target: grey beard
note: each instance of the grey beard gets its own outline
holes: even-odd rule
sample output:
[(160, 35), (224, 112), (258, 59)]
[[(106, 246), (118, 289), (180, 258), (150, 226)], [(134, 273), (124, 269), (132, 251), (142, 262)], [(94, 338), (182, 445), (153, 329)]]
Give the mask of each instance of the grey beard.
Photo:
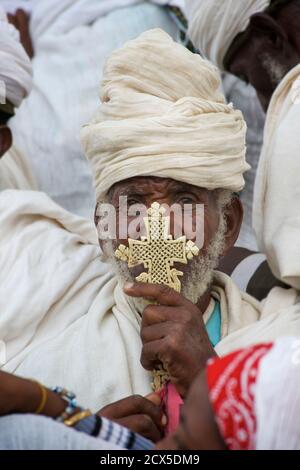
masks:
[[(217, 266), (224, 249), (225, 240), (226, 224), (225, 212), (222, 211), (219, 226), (205, 254), (195, 257), (189, 263), (189, 271), (184, 274), (181, 283), (182, 288), (181, 293), (184, 297), (196, 305), (201, 298), (212, 284), (214, 271)], [(114, 254), (114, 249), (112, 241), (110, 240), (105, 242), (105, 259), (112, 267), (118, 279), (119, 284), (122, 286), (127, 282), (134, 282), (135, 278), (131, 273), (126, 263), (121, 261), (117, 260)], [(129, 303), (141, 314), (145, 308), (146, 304), (144, 300), (139, 298), (128, 298)]]
[(262, 64), (270, 79), (273, 86), (276, 88), (288, 72), (289, 70), (290, 69), (279, 62), (269, 54), (262, 54), (261, 61), (262, 59)]

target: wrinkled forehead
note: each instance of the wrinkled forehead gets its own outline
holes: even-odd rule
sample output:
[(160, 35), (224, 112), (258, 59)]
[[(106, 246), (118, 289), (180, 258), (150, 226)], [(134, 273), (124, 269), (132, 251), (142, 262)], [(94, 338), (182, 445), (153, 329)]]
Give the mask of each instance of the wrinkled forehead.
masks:
[(164, 178), (149, 176), (142, 176), (140, 177), (135, 177), (124, 180), (113, 185), (108, 192), (108, 198), (113, 202), (121, 196), (131, 196), (136, 195), (144, 198), (145, 199), (155, 196), (165, 198), (172, 200), (174, 196), (185, 193), (193, 195), (199, 199), (204, 201), (209, 200), (215, 200), (215, 192), (186, 183), (169, 178)]

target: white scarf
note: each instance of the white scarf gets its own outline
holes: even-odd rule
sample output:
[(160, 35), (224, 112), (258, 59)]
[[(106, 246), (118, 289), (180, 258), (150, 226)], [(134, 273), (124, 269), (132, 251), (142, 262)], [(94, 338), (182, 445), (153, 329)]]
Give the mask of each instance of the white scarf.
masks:
[(37, 190), (37, 184), (34, 176), (31, 170), (30, 164), (28, 160), (16, 147), (12, 147), (0, 160), (0, 191), (8, 189), (12, 189)]
[(299, 191), (300, 157), (300, 63), (286, 75), (274, 93), (268, 110), (264, 134), (264, 143), (256, 177), (254, 196), (253, 226), (256, 232), (260, 250), (265, 254), (275, 277), (300, 291), (300, 195)]

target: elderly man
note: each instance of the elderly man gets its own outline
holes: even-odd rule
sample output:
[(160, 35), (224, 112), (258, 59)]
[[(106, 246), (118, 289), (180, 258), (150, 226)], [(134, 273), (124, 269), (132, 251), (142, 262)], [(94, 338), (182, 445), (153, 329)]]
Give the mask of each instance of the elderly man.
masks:
[(300, 232), (298, 195), (300, 165), (298, 156), (300, 143), (299, 139), (300, 107), (299, 103), (300, 91), (300, 41), (299, 36), (300, 4), (299, 0), (267, 0), (237, 1), (204, 0), (200, 2), (193, 0), (186, 1), (190, 23), (190, 36), (203, 55), (218, 65), (221, 69), (225, 69), (253, 85), (264, 109), (267, 110), (263, 148), (256, 177), (254, 196), (253, 221), (260, 249), (264, 253), (275, 277), (287, 285), (300, 290), (300, 253), (299, 236)]
[(30, 168), (24, 156), (15, 148), (11, 148), (12, 144), (12, 134), (7, 124), (11, 116), (14, 116), (15, 108), (19, 107), (23, 99), (27, 96), (30, 91), (32, 83), (32, 72), (30, 60), (21, 44), (19, 40), (19, 34), (13, 25), (9, 24), (4, 11), (0, 8), (0, 157), (3, 157), (0, 163), (0, 190), (11, 188), (12, 189), (35, 189), (36, 187)]
[[(95, 117), (82, 131), (83, 146), (93, 169), (98, 203), (96, 222), (103, 201), (110, 201), (121, 218), (120, 196), (127, 196), (126, 213), (133, 204), (142, 202), (148, 209), (153, 203), (204, 205), (204, 244), (199, 255), (183, 270), (181, 294), (162, 285), (134, 283), (135, 271), (129, 271), (124, 261), (116, 261), (112, 254), (114, 247), (128, 238), (117, 234), (116, 240), (102, 243), (107, 262), (100, 261), (96, 233), (88, 222), (65, 211), (40, 192), (5, 191), (0, 196), (1, 233), (0, 254), (4, 261), (0, 281), (1, 317), (0, 330), (7, 347), (5, 370), (36, 378), (47, 385), (61, 383), (77, 392), (80, 402), (94, 410), (115, 400), (137, 393), (145, 395), (151, 391), (151, 372), (160, 362), (165, 365), (172, 383), (184, 398), (193, 379), (209, 357), (264, 339), (268, 340), (300, 330), (299, 316), (293, 310), (282, 322), (278, 303), (269, 305), (262, 312), (259, 302), (241, 293), (227, 276), (214, 271), (220, 258), (234, 245), (241, 224), (242, 210), (239, 200), (233, 193), (243, 188), (243, 173), (248, 167), (245, 161), (245, 124), (241, 113), (226, 103), (219, 89), (220, 81), (216, 69), (210, 64), (174, 42), (168, 35), (160, 30), (152, 30), (112, 54), (106, 65), (101, 92), (102, 105)], [(157, 302), (150, 306), (144, 299)], [(131, 407), (131, 414), (139, 414)]]

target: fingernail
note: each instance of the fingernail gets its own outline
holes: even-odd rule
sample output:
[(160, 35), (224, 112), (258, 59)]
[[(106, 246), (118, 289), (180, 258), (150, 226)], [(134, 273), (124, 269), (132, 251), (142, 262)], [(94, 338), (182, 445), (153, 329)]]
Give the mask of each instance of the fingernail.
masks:
[(166, 415), (163, 415), (162, 418), (161, 423), (164, 428), (167, 424), (167, 419)]
[(124, 287), (125, 290), (128, 290), (134, 287), (134, 283), (132, 282), (125, 282)]

